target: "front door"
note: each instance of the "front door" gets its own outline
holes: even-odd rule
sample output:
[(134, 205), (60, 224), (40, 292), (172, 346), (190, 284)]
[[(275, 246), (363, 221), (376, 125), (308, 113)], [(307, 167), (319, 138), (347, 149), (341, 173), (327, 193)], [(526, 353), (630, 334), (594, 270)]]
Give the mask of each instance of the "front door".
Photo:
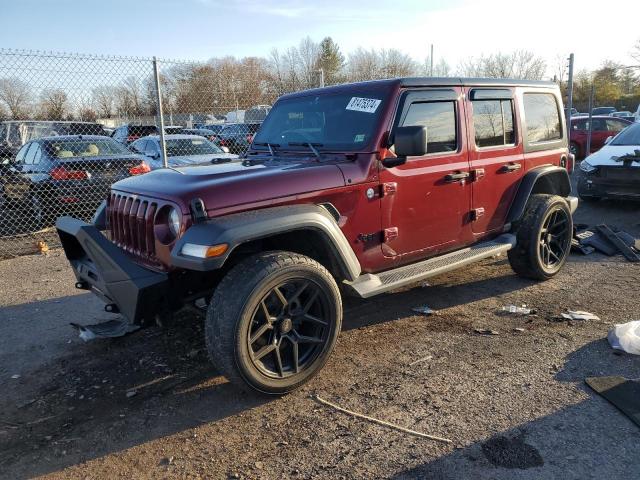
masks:
[(380, 178), (382, 185), (382, 223), (384, 231), (383, 252), (387, 257), (394, 257), (403, 262), (452, 249), (465, 242), (464, 230), (468, 228), (467, 220), (470, 204), (469, 166), (466, 142), (466, 134), (464, 105), (460, 88), (406, 91), (402, 94), (394, 127), (420, 125), (427, 127), (427, 153), (420, 157), (409, 157), (404, 164), (390, 168), (381, 167)]
[(511, 203), (515, 195), (524, 170), (524, 157), (521, 137), (514, 127), (517, 123), (515, 119), (514, 96), (512, 89), (471, 89), (467, 96), (470, 100), (467, 105), (470, 110), (470, 160), (473, 179), (472, 206), (472, 231), (479, 236), (500, 230), (503, 226)]

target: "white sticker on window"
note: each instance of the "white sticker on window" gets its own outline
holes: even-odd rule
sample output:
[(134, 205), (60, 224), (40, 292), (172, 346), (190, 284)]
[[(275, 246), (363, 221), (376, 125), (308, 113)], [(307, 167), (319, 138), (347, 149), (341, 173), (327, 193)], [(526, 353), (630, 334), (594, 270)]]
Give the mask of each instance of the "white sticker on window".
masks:
[(352, 97), (350, 101), (346, 107), (346, 110), (350, 110), (368, 113), (374, 113), (382, 101), (378, 99), (363, 98), (359, 97)]
[(359, 142), (363, 142), (365, 138), (365, 134), (356, 134), (354, 138), (354, 142), (358, 143)]

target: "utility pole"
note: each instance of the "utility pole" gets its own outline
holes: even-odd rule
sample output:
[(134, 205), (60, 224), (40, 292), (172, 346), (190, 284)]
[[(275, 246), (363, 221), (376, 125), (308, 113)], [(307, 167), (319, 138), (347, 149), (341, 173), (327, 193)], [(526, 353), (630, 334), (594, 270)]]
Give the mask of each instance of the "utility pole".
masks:
[(434, 62), (434, 46), (432, 43), (430, 46), (430, 76), (433, 77), (433, 72), (434, 72), (433, 68)]
[(591, 143), (593, 126), (592, 117), (593, 104), (594, 100), (595, 90), (595, 84), (592, 80), (591, 90), (589, 100), (589, 119), (588, 121), (589, 125), (586, 150), (585, 154), (585, 158), (590, 155), (591, 151)]
[(573, 104), (573, 79), (574, 59), (574, 55), (572, 52), (569, 57), (569, 70), (568, 74), (567, 97), (567, 135), (567, 139), (570, 135), (571, 129), (571, 119)]
[(324, 77), (324, 70), (325, 69), (321, 68), (316, 71), (319, 73), (319, 87), (322, 88), (325, 86)]

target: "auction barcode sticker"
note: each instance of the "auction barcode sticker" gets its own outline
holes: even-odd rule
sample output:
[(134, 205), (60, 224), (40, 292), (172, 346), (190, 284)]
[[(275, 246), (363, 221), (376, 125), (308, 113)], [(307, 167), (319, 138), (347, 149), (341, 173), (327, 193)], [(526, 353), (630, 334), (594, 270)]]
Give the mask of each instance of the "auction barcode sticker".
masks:
[(378, 99), (363, 98), (359, 97), (352, 97), (350, 101), (346, 107), (346, 110), (350, 110), (363, 112), (370, 113), (374, 113), (382, 101)]

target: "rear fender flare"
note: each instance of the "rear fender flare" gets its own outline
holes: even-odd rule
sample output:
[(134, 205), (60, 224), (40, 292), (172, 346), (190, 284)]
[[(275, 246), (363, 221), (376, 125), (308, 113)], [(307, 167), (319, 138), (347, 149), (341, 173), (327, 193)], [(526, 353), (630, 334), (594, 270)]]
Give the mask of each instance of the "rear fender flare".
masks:
[(565, 168), (552, 165), (548, 165), (535, 168), (526, 173), (522, 179), (518, 188), (516, 195), (508, 213), (506, 223), (512, 223), (517, 221), (523, 216), (528, 200), (532, 194), (541, 193), (557, 195), (567, 198), (571, 192), (571, 184), (568, 172)]
[[(192, 225), (177, 242), (171, 253), (171, 264), (175, 267), (198, 271), (211, 271), (221, 268), (235, 249), (244, 243), (290, 232), (310, 230), (320, 233), (338, 264), (345, 279), (353, 281), (361, 274), (361, 268), (359, 262), (347, 239), (330, 213), (322, 206), (311, 204), (266, 208), (218, 217)], [(221, 256), (205, 259), (182, 255), (182, 247), (187, 243), (201, 245), (229, 244), (228, 250)]]

